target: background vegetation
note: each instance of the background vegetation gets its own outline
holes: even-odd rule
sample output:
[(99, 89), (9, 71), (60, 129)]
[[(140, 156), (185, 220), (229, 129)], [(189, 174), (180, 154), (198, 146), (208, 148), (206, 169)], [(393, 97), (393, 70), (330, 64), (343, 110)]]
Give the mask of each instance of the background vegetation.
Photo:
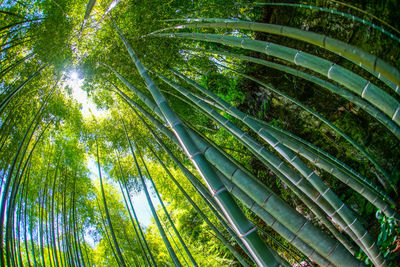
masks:
[[(371, 236), (389, 267), (399, 263), (398, 188), (400, 173), (400, 138), (358, 105), (312, 82), (286, 72), (220, 53), (228, 52), (266, 60), (302, 71), (327, 81), (325, 76), (270, 55), (241, 48), (227, 46), (220, 43), (167, 36), (157, 36), (158, 30), (189, 22), (187, 18), (211, 18), (241, 20), (289, 26), (335, 38), (375, 55), (398, 70), (400, 66), (400, 48), (398, 39), (392, 38), (375, 27), (340, 15), (299, 6), (262, 4), (251, 1), (221, 0), (182, 1), (88, 0), (2, 0), (0, 6), (1, 65), (0, 102), (0, 174), (1, 178), (0, 235), (1, 266), (153, 266), (191, 265), (210, 266), (224, 266), (255, 265), (254, 260), (211, 195), (199, 194), (199, 188), (207, 188), (197, 168), (165, 132), (160, 126), (140, 112), (153, 131), (153, 134), (132, 107), (133, 101), (156, 117), (158, 110), (150, 108), (123, 80), (121, 76), (132, 84), (150, 100), (154, 97), (142, 75), (136, 68), (117, 30), (117, 26), (172, 107), (186, 125), (217, 146), (301, 215), (324, 232), (326, 236), (337, 238), (306, 203), (308, 197), (299, 197), (280, 178), (278, 173), (242, 141), (162, 80), (161, 74), (205, 99), (213, 106), (218, 101), (203, 93), (199, 94), (188, 80), (178, 79), (168, 68), (175, 69), (242, 112), (292, 133), (325, 151), (371, 181), (382, 202), (395, 213), (390, 217), (328, 172), (299, 156), (346, 205)], [(226, 35), (276, 43), (321, 57), (347, 69), (375, 84), (396, 101), (400, 101), (398, 95), (384, 82), (353, 62), (323, 48), (288, 37), (244, 29), (217, 27), (165, 29), (160, 35), (166, 32)], [(398, 36), (400, 9), (396, 1), (369, 1), (340, 2), (334, 1), (306, 1), (299, 3), (340, 11), (373, 23)], [(315, 261), (273, 229), (269, 223), (242, 201), (231, 202), (239, 206), (264, 242), (278, 254), (275, 259), (292, 265), (299, 264), (318, 265)], [(147, 189), (154, 200), (157, 189), (165, 206), (155, 206), (152, 223), (146, 227), (137, 220), (133, 206), (149, 204), (134, 202), (134, 195)], [(323, 215), (348, 245), (354, 257), (366, 264), (379, 265), (361, 249), (357, 238), (346, 234), (346, 228), (327, 216)], [(280, 94), (267, 89), (254, 79), (273, 87), (320, 114), (356, 142), (375, 160), (375, 164), (362, 152), (326, 124)], [(73, 71), (83, 80), (82, 88), (100, 111), (82, 115), (84, 108), (74, 97), (77, 78), (70, 78)], [(271, 147), (250, 126), (217, 104), (217, 113), (231, 121), (265, 147)], [(192, 181), (163, 147), (163, 143), (194, 177)], [(99, 167), (96, 173), (89, 172), (89, 166)], [(385, 171), (391, 182), (386, 181), (380, 167)], [(285, 157), (274, 151), (276, 158), (281, 160)], [(338, 81), (330, 81), (336, 86), (342, 86)]]

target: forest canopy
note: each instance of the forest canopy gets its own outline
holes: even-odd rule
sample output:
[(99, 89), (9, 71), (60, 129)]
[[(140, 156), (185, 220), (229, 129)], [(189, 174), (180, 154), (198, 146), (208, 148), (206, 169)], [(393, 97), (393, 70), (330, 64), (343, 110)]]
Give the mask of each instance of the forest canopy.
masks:
[(395, 0), (341, 1), (293, 1), (209, 0), (188, 1), (176, 0), (1, 0), (0, 5), (1, 66), (0, 71), (0, 260), (1, 266), (327, 266), (396, 266), (400, 260), (399, 215), (400, 137), (400, 6)]

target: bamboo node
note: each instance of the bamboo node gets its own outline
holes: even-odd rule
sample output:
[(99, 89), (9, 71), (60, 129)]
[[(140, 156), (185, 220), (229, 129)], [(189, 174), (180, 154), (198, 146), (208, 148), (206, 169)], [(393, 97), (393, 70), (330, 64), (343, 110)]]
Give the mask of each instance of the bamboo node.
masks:
[(268, 42), (266, 45), (265, 50), (265, 54), (269, 55), (268, 49), (271, 44), (271, 43)]
[(303, 181), (303, 176), (299, 181), (294, 184), (297, 186), (301, 183), (302, 179)]
[(297, 155), (293, 155), (295, 156), (291, 159), (290, 160), (289, 162), (292, 163), (297, 157)]
[(375, 260), (381, 255), (381, 251), (379, 251), (379, 254), (374, 258)]
[(294, 62), (297, 66), (298, 64), (297, 62), (296, 59), (298, 55), (299, 54), (303, 51), (298, 50), (295, 55), (294, 58)]
[(196, 152), (188, 157), (190, 157), (190, 159), (192, 159), (196, 156), (202, 153), (200, 152), (202, 151), (198, 151)]
[[(340, 211), (340, 209), (342, 209), (343, 208), (345, 204), (343, 202), (342, 205), (339, 209), (335, 211), (331, 214), (330, 213), (329, 217), (333, 217), (334, 215)], [(349, 227), (350, 229), (350, 227), (355, 221), (356, 220), (358, 219), (355, 219), (351, 225), (346, 226), (346, 228)]]
[(238, 166), (232, 173), (231, 175), (231, 179), (230, 179), (232, 182), (233, 178), (233, 177), (237, 170), (238, 172), (239, 168)]
[(361, 242), (363, 238), (367, 235), (367, 231), (365, 231), (364, 235), (360, 238), (359, 239)]
[(359, 193), (362, 194), (363, 194), (364, 190), (365, 192), (365, 187), (362, 187), (362, 188)]
[(329, 69), (327, 75), (329, 79), (331, 79), (330, 74), (331, 71), (336, 64), (337, 63), (333, 63)]
[[(346, 228), (351, 229), (352, 225), (357, 221), (357, 218), (355, 218), (353, 222), (349, 225), (346, 226)], [(344, 204), (343, 203), (343, 205), (344, 205)]]
[(339, 245), (339, 243), (337, 242), (334, 248), (328, 253), (328, 257), (333, 254), (333, 253), (337, 248)]
[(269, 199), (271, 198), (272, 194), (270, 194), (263, 202), (262, 207), (265, 208), (265, 206)]
[(305, 178), (309, 179), (314, 173), (314, 171), (310, 171), (312, 172)]
[(253, 227), (253, 228), (246, 232), (247, 233), (241, 234), (239, 236), (240, 238), (244, 238), (249, 235), (255, 231), (256, 231), (256, 227)]
[(273, 149), (274, 148), (280, 143), (279, 139), (275, 144), (272, 145)]
[(361, 95), (362, 97), (363, 99), (365, 94), (365, 93), (367, 90), (370, 84), (370, 81), (368, 81), (368, 82), (365, 86), (363, 90)]
[(243, 46), (243, 43), (245, 40), (243, 37), (242, 40), (240, 44), (241, 48), (245, 48)]
[(221, 193), (227, 190), (225, 186), (222, 186), (221, 188), (216, 191), (213, 190), (213, 192), (212, 196), (215, 197), (219, 195)]
[(399, 113), (400, 109), (400, 105), (399, 105), (396, 110), (392, 118), (392, 120), (396, 120), (394, 119), (396, 118), (398, 113)]
[(369, 250), (373, 247), (375, 246), (375, 240), (373, 243), (368, 249)]
[(282, 160), (281, 162), (277, 167), (278, 171), (284, 162)]
[[(321, 196), (323, 196), (331, 189), (329, 187), (328, 187)], [(340, 210), (339, 208), (338, 212)], [(344, 205), (344, 204), (343, 203), (343, 205)]]

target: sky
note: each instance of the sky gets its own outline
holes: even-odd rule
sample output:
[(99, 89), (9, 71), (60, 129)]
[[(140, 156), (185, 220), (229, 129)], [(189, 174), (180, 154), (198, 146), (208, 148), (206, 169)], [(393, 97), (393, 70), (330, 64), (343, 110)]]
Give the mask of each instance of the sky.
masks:
[[(142, 189), (139, 193), (131, 192), (131, 197), (132, 203), (136, 212), (141, 225), (147, 227), (151, 222), (152, 214), (151, 216), (151, 211), (147, 203), (145, 194)], [(87, 167), (91, 173), (89, 175), (92, 180), (99, 179), (98, 172), (97, 164), (94, 158), (90, 158), (88, 162)], [(154, 192), (150, 182), (146, 182), (147, 187), (150, 192), (151, 198), (154, 205), (156, 207), (160, 204)], [(103, 178), (107, 179), (107, 175), (102, 171)], [(120, 192), (118, 184), (113, 184), (118, 188), (118, 192)]]
[[(103, 110), (99, 110), (90, 98), (88, 98), (87, 93), (81, 89), (84, 80), (82, 76), (78, 70), (73, 69), (66, 73), (67, 77), (66, 81), (64, 85), (68, 85), (72, 90), (72, 97), (82, 105), (81, 111), (84, 118), (90, 118), (92, 115), (97, 116), (107, 116), (107, 111)], [(131, 194), (131, 198), (135, 211), (142, 226), (146, 227), (150, 225), (152, 217), (150, 208), (147, 202), (145, 194), (142, 189), (139, 193), (133, 192)], [(89, 171), (89, 176), (92, 181), (99, 179), (98, 172), (97, 164), (95, 158), (89, 158), (87, 163), (87, 167)], [(160, 204), (154, 193), (153, 189), (150, 185), (150, 183), (146, 183), (150, 193), (152, 201), (155, 207), (159, 206)], [(93, 247), (95, 245), (92, 239), (88, 237), (85, 237)], [(103, 178), (110, 184), (110, 180), (107, 181), (107, 175), (102, 171)], [(115, 185), (119, 193), (119, 187), (117, 184), (113, 184)]]
[(87, 97), (87, 92), (83, 91), (81, 88), (83, 84), (84, 80), (82, 76), (79, 71), (80, 70), (73, 69), (66, 73), (67, 77), (65, 85), (68, 85), (72, 90), (72, 97), (76, 100), (82, 105), (82, 109), (81, 111), (84, 118), (88, 118), (89, 117), (93, 114), (95, 116), (102, 115), (106, 113), (108, 111), (97, 109), (96, 105)]

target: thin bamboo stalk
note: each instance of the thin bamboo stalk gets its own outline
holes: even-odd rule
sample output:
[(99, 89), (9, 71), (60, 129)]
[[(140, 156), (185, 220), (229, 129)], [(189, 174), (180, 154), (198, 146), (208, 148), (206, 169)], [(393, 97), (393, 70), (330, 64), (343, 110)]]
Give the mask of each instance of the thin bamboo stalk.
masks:
[(387, 115), (398, 125), (400, 125), (400, 105), (397, 100), (370, 82), (346, 69), (336, 64), (329, 61), (307, 53), (280, 45), (274, 43), (223, 35), (195, 33), (160, 33), (158, 34), (152, 34), (149, 36), (160, 37), (180, 38), (219, 43), (226, 45), (242, 48), (259, 52), (276, 57), (280, 58), (305, 68), (307, 68), (319, 73), (339, 83), (373, 104), (381, 110)]
[[(311, 224), (307, 223), (304, 218), (294, 211), (268, 188), (255, 177), (245, 170), (236, 162), (230, 160), (220, 151), (203, 140), (193, 131), (188, 132), (193, 137), (195, 142), (204, 153), (207, 159), (219, 170), (226, 176), (231, 178), (234, 183), (254, 200), (258, 204), (267, 211), (292, 232), (296, 233), (296, 237), (300, 238), (325, 257), (335, 264), (339, 264), (344, 261), (357, 265), (357, 260), (348, 253), (345, 248), (336, 242)], [(180, 144), (174, 135), (164, 125), (153, 117), (146, 110), (141, 109), (146, 112), (142, 113), (176, 144)], [(147, 102), (150, 109), (154, 110), (161, 119), (165, 119), (149, 98)], [(128, 96), (129, 103), (134, 103)], [(142, 107), (137, 104), (137, 108)]]
[[(269, 128), (263, 127), (270, 124), (262, 124), (257, 120), (251, 116), (240, 111), (235, 107), (232, 106), (213, 93), (174, 69), (170, 69), (174, 74), (183, 79), (209, 97), (220, 107), (226, 112), (244, 123), (252, 129), (252, 130), (269, 143), (279, 145), (281, 150), (284, 149), (285, 158), (291, 162), (294, 157), (294, 153), (288, 153), (285, 148), (288, 144), (288, 143), (293, 145), (288, 147), (294, 152), (300, 152), (301, 145), (300, 145), (292, 140), (287, 141), (287, 138), (284, 138), (276, 132), (281, 133), (273, 128)], [(303, 153), (298, 153), (307, 158), (312, 163), (316, 164), (319, 162), (318, 166), (330, 173), (359, 193), (378, 208), (382, 210), (388, 217), (394, 217), (399, 218), (398, 214), (383, 200), (386, 198), (386, 194), (382, 195), (379, 190), (375, 190), (376, 186), (371, 186), (372, 183), (364, 178), (360, 181), (358, 176), (354, 177), (346, 168), (340, 168), (344, 163), (333, 164), (328, 160), (312, 153), (306, 153), (310, 150), (303, 150)], [(196, 99), (198, 97), (192, 93), (192, 94)], [(265, 131), (267, 131), (269, 135), (265, 135)], [(274, 139), (270, 140), (270, 134)], [(285, 147), (281, 147), (280, 144), (285, 145)]]
[[(145, 162), (139, 150), (137, 150), (140, 158), (146, 171), (148, 179), (150, 180), (153, 189), (156, 194), (157, 198), (158, 198), (164, 212), (174, 232), (181, 244), (189, 258), (191, 262), (194, 266), (198, 266), (196, 262), (185, 243), (175, 226), (164, 204), (159, 193), (155, 184), (145, 163)], [(183, 255), (182, 256), (184, 259)]]
[(259, 64), (282, 71), (304, 79), (320, 86), (328, 90), (333, 93), (341, 96), (347, 100), (354, 103), (380, 122), (388, 129), (400, 140), (400, 127), (393, 122), (388, 116), (378, 109), (366, 101), (359, 97), (327, 81), (293, 68), (282, 65), (265, 60), (260, 59), (239, 54), (236, 54), (225, 51), (218, 51), (214, 50), (212, 51), (202, 50), (208, 52), (215, 54), (227, 56)]
[[(194, 21), (195, 23), (180, 25), (171, 28), (172, 29), (193, 28), (232, 28), (249, 30), (254, 31), (270, 33), (295, 39), (310, 43), (321, 47), (335, 53), (344, 58), (347, 59), (360, 66), (383, 81), (393, 90), (398, 94), (400, 94), (400, 73), (397, 69), (376, 56), (371, 54), (351, 45), (336, 39), (334, 39), (324, 35), (291, 27), (279, 25), (244, 21), (230, 20), (211, 22), (215, 19), (204, 18), (206, 19), (189, 19), (186, 21), (190, 22)], [(209, 22), (207, 23), (197, 23), (198, 20)], [(171, 29), (167, 28), (160, 31)]]
[[(211, 118), (238, 138), (238, 141), (242, 143), (247, 147), (264, 163), (271, 168), (275, 169), (274, 173), (281, 173), (289, 180), (283, 179), (284, 182), (294, 190), (293, 184), (299, 188), (313, 200), (317, 204), (331, 217), (337, 213), (343, 220), (347, 229), (348, 227), (356, 236), (358, 240), (363, 237), (361, 241), (364, 246), (364, 250), (370, 257), (370, 259), (378, 264), (384, 264), (384, 259), (379, 258), (379, 252), (372, 239), (362, 225), (351, 212), (348, 208), (332, 190), (323, 183), (319, 177), (304, 164), (301, 160), (274, 138), (271, 139), (272, 136), (263, 136), (270, 145), (297, 169), (301, 173), (303, 177), (301, 177), (284, 164), (280, 159), (267, 151), (245, 132), (240, 129), (228, 120), (219, 114), (213, 109), (200, 100), (195, 98), (188, 90), (167, 79), (163, 76), (159, 74), (160, 78), (189, 99), (198, 106), (205, 112), (209, 114)], [(304, 181), (308, 181), (317, 191), (313, 190), (314, 189)], [(325, 199), (327, 203), (322, 203), (322, 199)], [(247, 118), (243, 116), (242, 120), (245, 121)], [(253, 130), (255, 129), (252, 124)]]
[(124, 121), (121, 119), (127, 141), (132, 155), (134, 159), (135, 165), (139, 175), (143, 188), (148, 203), (154, 219), (156, 223), (157, 227), (169, 253), (171, 258), (176, 266), (178, 267), (182, 266), (173, 249), (167, 237), (159, 219), (153, 204), (149, 193), (144, 179), (140, 168), (137, 160), (133, 146), (130, 139), (129, 139)]
[(251, 80), (272, 91), (282, 96), (286, 99), (297, 105), (311, 114), (316, 117), (332, 129), (341, 136), (352, 145), (366, 157), (375, 167), (383, 176), (384, 180), (385, 181), (379, 180), (383, 186), (387, 189), (388, 187), (387, 182), (391, 188), (397, 193), (397, 189), (394, 184), (393, 180), (382, 166), (362, 147), (350, 137), (333, 124), (331, 123), (325, 118), (318, 113), (294, 99), (290, 97), (278, 90), (257, 79), (219, 64), (219, 66), (223, 67), (232, 71), (246, 78)]
[(200, 150), (196, 146), (184, 127), (181, 121), (174, 111), (170, 108), (164, 97), (158, 88), (152, 80), (138, 58), (130, 45), (123, 35), (121, 31), (116, 27), (118, 33), (128, 51), (140, 74), (143, 78), (148, 88), (167, 121), (170, 126), (179, 140), (186, 153), (198, 170), (205, 181), (220, 207), (229, 221), (243, 241), (250, 252), (255, 262), (260, 265), (265, 265), (276, 266), (277, 263), (268, 246), (264, 243), (243, 213), (234, 201), (231, 195), (227, 192), (225, 187), (216, 175)]

